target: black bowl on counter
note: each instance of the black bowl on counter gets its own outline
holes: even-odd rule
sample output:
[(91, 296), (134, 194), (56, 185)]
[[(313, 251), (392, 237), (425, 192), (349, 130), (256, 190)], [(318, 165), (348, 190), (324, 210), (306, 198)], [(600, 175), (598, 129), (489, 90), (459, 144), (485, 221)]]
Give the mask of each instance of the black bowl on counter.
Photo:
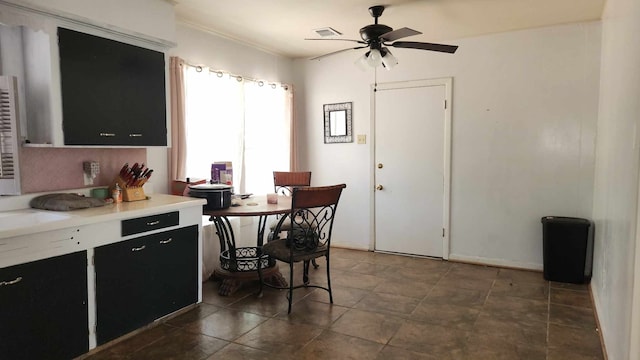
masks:
[(211, 210), (227, 209), (231, 204), (231, 198), (233, 187), (229, 185), (219, 184), (200, 184), (196, 185), (189, 185), (189, 194), (191, 197), (202, 198), (207, 198), (207, 204), (204, 209)]

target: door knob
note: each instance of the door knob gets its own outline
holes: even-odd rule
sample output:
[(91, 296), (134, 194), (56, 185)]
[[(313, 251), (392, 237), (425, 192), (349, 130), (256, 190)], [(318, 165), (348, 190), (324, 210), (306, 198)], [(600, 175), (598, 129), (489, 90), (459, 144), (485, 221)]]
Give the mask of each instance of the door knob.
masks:
[(383, 186), (379, 184), (379, 185), (376, 186), (376, 190), (383, 190), (384, 187)]
[(377, 168), (381, 169), (382, 167), (383, 169), (383, 164), (382, 163), (378, 163)]

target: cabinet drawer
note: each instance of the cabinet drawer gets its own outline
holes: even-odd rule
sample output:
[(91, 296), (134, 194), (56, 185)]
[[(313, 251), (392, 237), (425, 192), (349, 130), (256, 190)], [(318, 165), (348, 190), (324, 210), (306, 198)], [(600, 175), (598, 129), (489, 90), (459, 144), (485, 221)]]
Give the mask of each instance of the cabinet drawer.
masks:
[(179, 211), (173, 212), (132, 219), (123, 220), (121, 229), (123, 237), (129, 235), (141, 233), (158, 229), (179, 225)]

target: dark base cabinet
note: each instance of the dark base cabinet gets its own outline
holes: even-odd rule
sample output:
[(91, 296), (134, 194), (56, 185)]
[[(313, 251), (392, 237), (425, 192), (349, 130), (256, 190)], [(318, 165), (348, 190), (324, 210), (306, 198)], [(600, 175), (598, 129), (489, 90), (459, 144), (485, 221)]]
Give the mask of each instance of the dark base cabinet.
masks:
[(97, 344), (100, 345), (141, 327), (184, 307), (198, 302), (198, 225), (158, 233), (95, 248), (94, 258), (96, 273)]
[(89, 347), (88, 334), (87, 281), (87, 255), (84, 251), (0, 269), (0, 359), (70, 359), (87, 352)]

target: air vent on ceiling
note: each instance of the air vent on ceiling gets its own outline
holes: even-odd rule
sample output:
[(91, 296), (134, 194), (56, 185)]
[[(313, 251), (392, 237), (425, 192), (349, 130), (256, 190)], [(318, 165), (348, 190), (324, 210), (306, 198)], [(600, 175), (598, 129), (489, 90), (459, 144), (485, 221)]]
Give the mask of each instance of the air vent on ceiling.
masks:
[(326, 28), (314, 29), (314, 30), (319, 36), (323, 37), (338, 36), (343, 34), (334, 29), (330, 27), (324, 27)]
[(15, 195), (20, 193), (20, 186), (18, 170), (18, 145), (17, 122), (17, 108), (16, 95), (17, 81), (15, 77), (4, 76), (0, 76), (0, 194), (5, 195)]

